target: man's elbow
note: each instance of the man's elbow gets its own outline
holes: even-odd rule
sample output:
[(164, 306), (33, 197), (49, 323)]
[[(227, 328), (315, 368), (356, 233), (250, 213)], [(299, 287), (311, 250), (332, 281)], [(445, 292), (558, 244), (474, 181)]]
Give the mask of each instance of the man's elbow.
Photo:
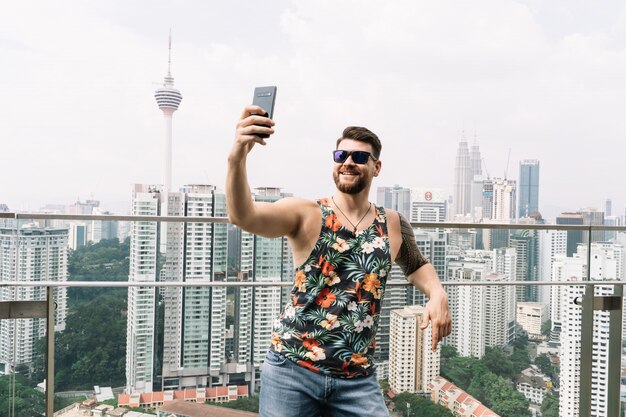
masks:
[(238, 227), (241, 229), (246, 230), (247, 226), (246, 222), (245, 221), (245, 216), (239, 216), (232, 214), (228, 214), (228, 222), (233, 225)]

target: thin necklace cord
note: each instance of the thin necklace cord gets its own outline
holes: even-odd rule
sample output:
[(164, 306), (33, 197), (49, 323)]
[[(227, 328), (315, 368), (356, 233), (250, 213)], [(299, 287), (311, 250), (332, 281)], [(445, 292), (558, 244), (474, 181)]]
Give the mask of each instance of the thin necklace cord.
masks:
[(334, 196), (331, 196), (331, 200), (332, 200), (335, 206), (339, 211), (353, 227), (353, 232), (356, 233), (358, 225), (360, 224), (370, 211), (372, 203), (370, 201), (368, 208), (364, 214), (361, 218), (356, 224), (352, 223), (352, 222), (348, 217), (341, 209), (337, 204), (334, 199)]

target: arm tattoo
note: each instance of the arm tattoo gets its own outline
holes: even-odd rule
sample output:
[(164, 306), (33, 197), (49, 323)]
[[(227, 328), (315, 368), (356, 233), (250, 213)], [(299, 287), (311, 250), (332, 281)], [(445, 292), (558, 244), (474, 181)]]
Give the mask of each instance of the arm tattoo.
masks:
[(424, 265), (430, 262), (424, 257), (423, 257), (417, 246), (413, 230), (409, 222), (398, 212), (400, 219), (402, 242), (399, 255), (395, 261), (401, 268), (406, 277), (408, 276)]

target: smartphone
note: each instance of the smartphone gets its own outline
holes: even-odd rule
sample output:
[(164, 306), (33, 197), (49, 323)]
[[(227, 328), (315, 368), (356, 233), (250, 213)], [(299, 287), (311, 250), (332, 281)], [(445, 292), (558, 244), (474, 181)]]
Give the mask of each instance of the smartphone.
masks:
[[(263, 108), (267, 113), (265, 116), (271, 119), (273, 118), (274, 109), (277, 87), (275, 86), (269, 86), (265, 87), (256, 87), (254, 91), (253, 102), (252, 104), (257, 105)], [(267, 138), (270, 136), (266, 134), (258, 134), (259, 137), (263, 138)]]

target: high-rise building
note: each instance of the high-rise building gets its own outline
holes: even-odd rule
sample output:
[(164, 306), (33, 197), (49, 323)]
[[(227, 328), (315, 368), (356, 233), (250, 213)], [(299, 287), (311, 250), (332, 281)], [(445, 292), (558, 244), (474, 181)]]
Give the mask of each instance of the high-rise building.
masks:
[[(446, 281), (447, 250), (446, 238), (433, 232), (423, 232), (416, 229), (415, 235), (417, 246), (423, 256), (427, 258), (435, 269), (441, 281)], [(409, 287), (407, 293), (407, 305), (415, 304), (420, 305), (424, 305), (426, 301), (425, 295), (415, 287)]]
[[(516, 288), (509, 286), (501, 286), (499, 287), (487, 287), (486, 291), (487, 303), (486, 310), (488, 315), (490, 314), (495, 317), (491, 322), (486, 321), (486, 331), (487, 335), (486, 346), (488, 347), (507, 344), (513, 341), (516, 335), (515, 315), (516, 301)], [(517, 261), (518, 255), (514, 248), (499, 248), (492, 251), (492, 269), (494, 273), (490, 279), (494, 282), (515, 281), (519, 279), (517, 273)], [(490, 332), (497, 337), (489, 337)]]
[[(552, 269), (553, 262), (556, 256), (561, 255), (565, 256), (567, 247), (567, 232), (560, 230), (536, 230), (539, 238), (539, 264), (538, 268), (539, 274), (538, 281), (549, 282), (553, 280), (552, 275), (553, 267)], [(540, 302), (546, 303), (550, 313), (550, 287), (544, 286), (540, 286), (539, 291), (538, 298)]]
[(604, 212), (605, 216), (612, 216), (612, 200), (608, 198), (602, 201), (602, 211)]
[(483, 199), (482, 203), (483, 211), (483, 219), (502, 221), (509, 223), (515, 219), (516, 185), (516, 181), (499, 178), (492, 178), (483, 181)]
[[(154, 287), (138, 287), (130, 286), (128, 291), (127, 343), (126, 350), (126, 392), (152, 392), (155, 380), (154, 370), (155, 366), (156, 316), (156, 292)], [(128, 282), (133, 283), (139, 282), (152, 283), (157, 281), (161, 259), (159, 251), (160, 236), (158, 223), (149, 221), (136, 221), (131, 223), (130, 242), (130, 264)], [(133, 192), (131, 214), (141, 216), (157, 216), (161, 214), (160, 193), (159, 187), (140, 184), (135, 184)]]
[[(411, 222), (445, 222), (447, 218), (447, 201), (443, 189), (419, 188), (415, 188), (411, 190), (411, 209), (409, 218)], [(421, 228), (419, 232), (435, 232), (442, 238), (445, 230), (437, 228)]]
[[(496, 178), (492, 178), (483, 181), (482, 206), (482, 220), (484, 223), (497, 224), (510, 224), (515, 217), (516, 182), (511, 180)], [(482, 244), (485, 249), (490, 250), (509, 246), (510, 229), (493, 229), (485, 229), (482, 233)]]
[[(43, 228), (35, 224), (11, 225), (0, 226), (0, 282), (66, 281), (68, 276), (68, 228)], [(0, 374), (13, 373), (17, 364), (31, 364), (35, 351), (35, 342), (46, 334), (46, 319), (37, 318), (16, 320), (0, 320)], [(47, 297), (46, 287), (1, 287), (0, 292), (0, 301), (45, 301)], [(67, 312), (67, 293), (64, 287), (54, 288), (53, 295), (56, 306), (55, 317), (55, 331), (64, 331)]]
[(484, 304), (480, 307), (485, 310), (481, 312), (484, 316), (484, 346), (489, 347), (502, 346), (508, 344), (514, 340), (515, 334), (515, 290), (513, 287), (499, 284), (504, 282), (511, 281), (510, 276), (504, 274), (494, 273), (489, 273), (482, 280), (495, 284), (483, 287), (484, 297)]
[(406, 217), (412, 222), (445, 222), (447, 215), (447, 201), (443, 189), (421, 188), (412, 188), (411, 191), (410, 217)]
[[(563, 254), (556, 254), (552, 261), (552, 281), (576, 281), (582, 279), (583, 269), (583, 260), (579, 257), (568, 257)], [(551, 297), (550, 300), (550, 318), (552, 323), (551, 336), (552, 341), (559, 343), (562, 329), (565, 311), (563, 305), (565, 298), (567, 286), (553, 285), (550, 290)]]
[[(388, 285), (385, 290), (384, 296), (382, 300), (377, 332), (375, 341), (376, 345), (374, 356), (380, 370), (376, 370), (379, 378), (386, 378), (385, 372), (389, 370), (387, 365), (389, 360), (391, 337), (390, 338), (391, 324), (391, 311), (405, 307), (413, 298), (413, 294), (416, 294), (414, 298), (419, 300), (425, 304), (425, 299), (424, 295), (412, 286), (392, 286)], [(407, 283), (406, 277), (398, 265), (394, 263), (387, 279), (387, 283), (398, 282)]]
[[(226, 287), (167, 287), (158, 292), (149, 287), (130, 287), (127, 332), (127, 391), (132, 392), (146, 392), (161, 386), (168, 389), (220, 385), (223, 381), (222, 366), (225, 362), (226, 300)], [(226, 280), (227, 258), (227, 225), (223, 223), (205, 222), (167, 223), (167, 250), (165, 256), (159, 251), (161, 227), (155, 222), (136, 221), (131, 224), (131, 252), (129, 282), (196, 282), (200, 284)], [(186, 185), (178, 192), (168, 192), (168, 215), (184, 217), (222, 217), (226, 215), (224, 194), (211, 185)], [(164, 207), (159, 187), (137, 184), (133, 196), (133, 215), (160, 215)], [(163, 324), (161, 328), (157, 317), (157, 308), (163, 312)], [(162, 360), (157, 346), (159, 338), (163, 340)]]
[[(97, 243), (105, 239), (110, 239), (117, 238), (118, 232), (118, 221), (113, 221), (91, 220), (91, 236), (89, 240), (93, 242), (93, 243)], [(98, 207), (93, 209), (93, 215), (109, 215), (114, 214), (108, 211), (104, 211)]]
[[(583, 231), (579, 230), (567, 230), (567, 241), (566, 254), (569, 258), (575, 253), (579, 244), (583, 242)], [(556, 217), (556, 225), (583, 225), (583, 216), (579, 213), (565, 212)]]
[(471, 192), (471, 184), (473, 179), (471, 162), (467, 143), (464, 138), (459, 144), (457, 152), (454, 170), (453, 199), (453, 203), (452, 212), (454, 216), (465, 216), (471, 213), (472, 209)]
[[(620, 221), (621, 220), (619, 216), (605, 216), (604, 219), (604, 225), (607, 226), (618, 226), (622, 225)], [(604, 231), (605, 235), (605, 241), (609, 241), (614, 240), (617, 236), (618, 235), (617, 231), (611, 230), (606, 230)]]
[(72, 204), (68, 206), (68, 211), (67, 209), (68, 214), (73, 215), (89, 215), (93, 214), (93, 209), (100, 207), (100, 201), (91, 199), (84, 202), (82, 202), (79, 200)]
[(518, 216), (519, 218), (528, 217), (534, 212), (539, 211), (539, 183), (540, 165), (538, 160), (524, 160), (520, 162), (519, 187), (519, 206)]
[(447, 339), (446, 344), (455, 346), (459, 355), (464, 356), (482, 357), (486, 347), (503, 345), (511, 342), (515, 336), (515, 290), (513, 286), (496, 285), (501, 282), (511, 281), (515, 279), (516, 252), (512, 249), (501, 248), (493, 251), (475, 250), (465, 252), (460, 260), (450, 261), (448, 265), (448, 276), (450, 280), (459, 281), (482, 281), (495, 282), (495, 286), (456, 286), (448, 289), (454, 332)]
[[(223, 383), (222, 367), (225, 363), (226, 301), (226, 287), (203, 287), (167, 288), (163, 297), (165, 324), (163, 342), (163, 387), (178, 388), (219, 385)], [(167, 255), (164, 268), (160, 272), (162, 281), (204, 283), (225, 281), (227, 269), (227, 225), (223, 223), (190, 222), (168, 224)], [(186, 185), (177, 193), (169, 193), (169, 214), (174, 216), (195, 217), (226, 217), (225, 195), (212, 185)]]
[[(580, 380), (581, 330), (581, 308), (574, 303), (574, 298), (584, 296), (584, 286), (570, 286), (562, 290), (561, 310), (562, 327), (561, 338), (561, 344), (560, 407), (559, 414), (577, 417), (579, 413)], [(591, 265), (587, 265), (587, 246), (581, 244), (573, 258), (566, 258), (563, 262), (577, 271), (567, 279), (575, 281), (583, 279), (588, 268), (592, 281), (615, 280), (622, 280), (624, 272), (624, 247), (617, 244), (602, 242), (591, 244)], [(591, 415), (599, 417), (608, 417), (607, 410), (608, 369), (610, 365), (608, 355), (609, 351), (610, 323), (610, 312), (604, 311), (594, 312), (594, 321), (592, 355), (591, 359), (593, 368), (591, 390)], [(613, 295), (613, 286), (605, 285), (596, 285), (594, 291), (595, 296), (604, 296)]]
[(457, 219), (465, 217), (473, 218), (475, 215), (475, 208), (480, 205), (480, 200), (476, 200), (480, 193), (480, 185), (482, 178), (482, 171), (481, 167), (482, 161), (478, 145), (474, 143), (470, 150), (464, 137), (459, 144), (456, 157), (455, 166), (453, 190), (453, 198), (452, 215)]
[[(485, 293), (483, 286), (455, 286), (448, 289), (452, 326), (455, 331), (446, 339), (445, 343), (456, 347), (458, 354), (464, 356), (483, 357), (485, 348), (485, 317), (484, 313)], [(482, 281), (491, 269), (491, 253), (486, 251), (471, 251), (472, 255), (468, 253), (466, 258), (456, 261), (449, 261), (447, 277), (451, 280), (461, 282), (468, 281)]]
[(68, 246), (73, 250), (77, 250), (78, 248), (86, 246), (88, 242), (88, 227), (86, 223), (80, 222), (71, 222), (69, 225), (69, 235)]
[(549, 320), (548, 310), (548, 306), (546, 303), (536, 302), (517, 302), (516, 320), (522, 328), (530, 337), (537, 338), (541, 337), (541, 331), (543, 323)]
[(440, 345), (434, 353), (431, 348), (432, 344), (431, 325), (422, 331), (421, 327), (424, 319), (424, 306), (408, 306), (402, 309), (395, 309), (391, 311), (391, 322), (389, 364), (389, 386), (395, 392), (430, 393), (429, 385), (439, 373), (440, 367)]
[[(50, 221), (46, 220), (45, 222), (54, 222), (53, 224), (47, 223), (41, 226), (70, 227), (70, 246), (73, 250), (86, 245), (89, 241), (93, 241), (92, 236), (92, 221), (73, 220), (68, 222)], [(67, 207), (67, 213), (71, 215), (91, 215), (96, 213), (94, 212), (100, 208), (100, 201), (92, 199), (88, 199), (83, 202), (79, 200)]]
[(474, 135), (474, 142), (470, 148), (470, 163), (472, 171), (471, 199), (472, 213), (472, 218), (475, 222), (483, 217), (480, 212), (482, 203), (482, 186), (483, 182), (482, 167), (482, 159), (477, 141), (476, 140), (476, 135)]
[(405, 218), (410, 219), (411, 203), (411, 190), (407, 188), (401, 187), (397, 184), (392, 187), (377, 187), (377, 205), (394, 210), (402, 214)]
[[(533, 282), (538, 280), (538, 269), (539, 247), (536, 231), (532, 230), (517, 230), (510, 235), (509, 246), (515, 249), (517, 256), (517, 280), (529, 282)], [(539, 294), (537, 286), (516, 286), (516, 300), (519, 302), (537, 302)]]
[[(579, 211), (583, 218), (583, 225), (589, 225), (600, 226), (604, 225), (605, 213), (594, 208), (584, 208)], [(606, 241), (606, 232), (603, 230), (594, 230), (591, 234), (591, 242), (602, 242)], [(582, 236), (583, 242), (588, 242), (588, 232), (583, 232)]]
[[(247, 369), (247, 364), (251, 364), (252, 360), (252, 350), (253, 294), (253, 287), (238, 287), (234, 289), (235, 296), (234, 315), (233, 320), (237, 328), (234, 338), (233, 355), (232, 362), (236, 362), (241, 369)], [(253, 278), (254, 260), (254, 235), (242, 230), (236, 226), (231, 225), (231, 231), (229, 234), (229, 256), (234, 264), (233, 275), (230, 279), (240, 282), (252, 282)], [(252, 366), (250, 365), (249, 371), (252, 372)]]

